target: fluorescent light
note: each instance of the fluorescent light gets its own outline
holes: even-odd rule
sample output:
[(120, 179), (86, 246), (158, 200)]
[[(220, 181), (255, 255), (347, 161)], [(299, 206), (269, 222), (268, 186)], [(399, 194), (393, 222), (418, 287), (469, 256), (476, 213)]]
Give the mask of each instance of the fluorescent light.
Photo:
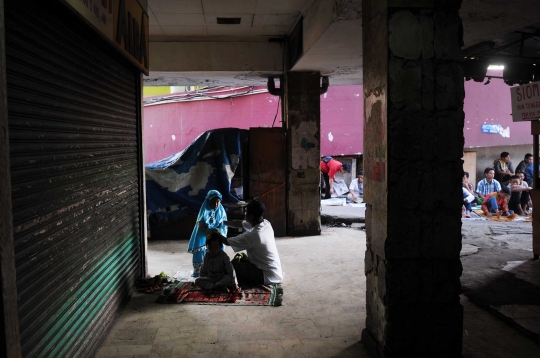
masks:
[(488, 70), (504, 70), (504, 65), (489, 65), (488, 68)]

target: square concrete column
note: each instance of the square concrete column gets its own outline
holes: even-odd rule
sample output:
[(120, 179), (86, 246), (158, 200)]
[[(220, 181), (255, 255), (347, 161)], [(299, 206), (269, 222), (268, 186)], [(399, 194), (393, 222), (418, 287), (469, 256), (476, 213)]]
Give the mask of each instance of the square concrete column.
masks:
[(288, 72), (286, 79), (286, 86), (284, 104), (286, 114), (287, 130), (288, 183), (287, 194), (287, 234), (293, 236), (300, 236), (319, 235), (321, 230), (320, 215), (320, 74), (316, 72)]
[(460, 259), (462, 194), (461, 190), (464, 116), (463, 108), (464, 92), (463, 75), (460, 65), (462, 28), (458, 12), (461, 0), (363, 0), (364, 104), (364, 164), (367, 248), (365, 260), (367, 319), (362, 339), (374, 357), (461, 357), (463, 308), (459, 303), (461, 267)]

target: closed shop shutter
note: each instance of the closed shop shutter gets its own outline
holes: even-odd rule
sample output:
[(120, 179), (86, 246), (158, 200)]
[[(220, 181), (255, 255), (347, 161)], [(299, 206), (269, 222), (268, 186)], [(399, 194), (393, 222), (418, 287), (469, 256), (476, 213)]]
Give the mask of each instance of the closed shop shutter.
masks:
[(7, 0), (5, 8), (6, 26), (6, 50), (11, 173), (18, 297), (23, 356), (64, 357), (92, 356), (121, 303), (127, 296), (141, 270), (140, 195), (139, 145), (140, 141), (139, 111), (140, 85), (139, 74), (112, 50), (110, 46), (57, 1)]

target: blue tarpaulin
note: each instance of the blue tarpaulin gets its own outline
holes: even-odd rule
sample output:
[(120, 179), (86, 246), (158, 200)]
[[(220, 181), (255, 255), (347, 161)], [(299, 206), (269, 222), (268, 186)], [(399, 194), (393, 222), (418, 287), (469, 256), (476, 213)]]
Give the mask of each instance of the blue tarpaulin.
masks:
[(233, 128), (226, 128), (207, 131), (194, 140), (186, 149), (167, 158), (145, 165), (146, 183), (146, 197), (148, 214), (156, 214), (159, 220), (165, 220), (184, 217), (190, 214), (197, 215), (207, 193), (213, 189), (217, 190), (222, 194), (224, 206), (228, 204), (235, 204), (240, 201), (236, 196), (230, 193), (231, 181), (240, 162), (243, 145), (248, 137), (248, 130)]

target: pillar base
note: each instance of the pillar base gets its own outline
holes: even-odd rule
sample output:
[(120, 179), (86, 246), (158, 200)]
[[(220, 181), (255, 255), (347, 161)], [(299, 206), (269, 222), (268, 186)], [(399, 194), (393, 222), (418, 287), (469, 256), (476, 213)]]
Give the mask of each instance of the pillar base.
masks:
[(460, 354), (454, 354), (434, 355), (430, 354), (422, 355), (415, 354), (407, 355), (395, 355), (384, 351), (384, 348), (376, 340), (373, 336), (367, 329), (363, 329), (361, 337), (361, 341), (365, 348), (368, 353), (369, 357), (374, 358), (409, 358), (413, 357), (440, 358), (460, 358), (464, 357)]

